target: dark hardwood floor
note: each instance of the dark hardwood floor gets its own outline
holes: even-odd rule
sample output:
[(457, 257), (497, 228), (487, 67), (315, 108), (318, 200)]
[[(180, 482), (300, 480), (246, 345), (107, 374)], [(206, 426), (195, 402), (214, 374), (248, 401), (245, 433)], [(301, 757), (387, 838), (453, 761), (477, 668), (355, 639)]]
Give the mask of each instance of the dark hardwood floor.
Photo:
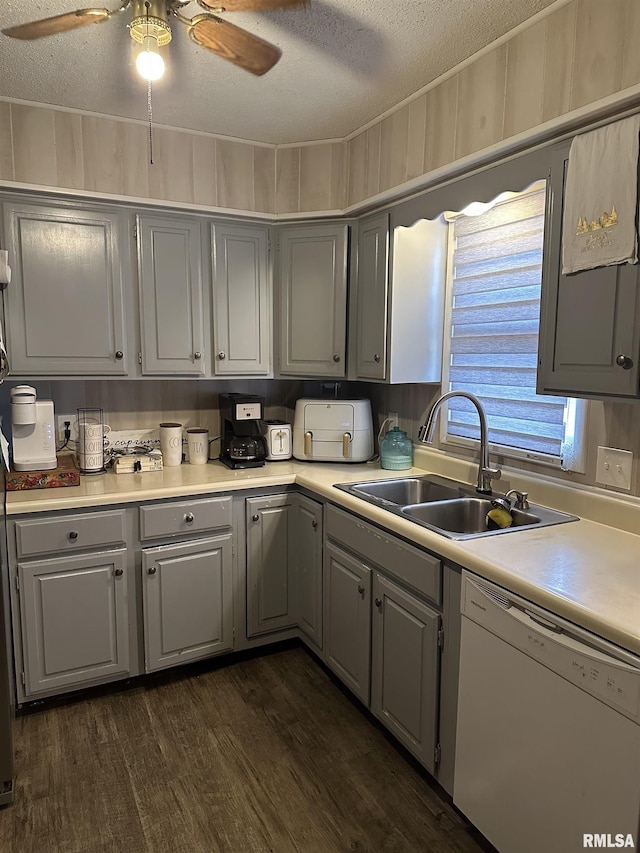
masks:
[(15, 804), (0, 811), (0, 852), (5, 853), (237, 853), (302, 851), (306, 853), (333, 853), (337, 851), (475, 853), (485, 849), (428, 777), (405, 759), (379, 727), (372, 724), (304, 649), (296, 647), (182, 678), (180, 673), (148, 685), (93, 696), (17, 717), (15, 732), (17, 775)]

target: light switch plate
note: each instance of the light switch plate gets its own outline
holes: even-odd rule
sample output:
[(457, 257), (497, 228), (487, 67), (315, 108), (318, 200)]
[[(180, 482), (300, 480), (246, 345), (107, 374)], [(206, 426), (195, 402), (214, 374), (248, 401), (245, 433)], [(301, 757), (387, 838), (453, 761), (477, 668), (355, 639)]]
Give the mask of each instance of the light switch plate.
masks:
[(631, 487), (631, 482), (633, 458), (633, 453), (629, 451), (598, 446), (597, 458), (596, 482), (605, 485), (609, 485), (629, 491)]

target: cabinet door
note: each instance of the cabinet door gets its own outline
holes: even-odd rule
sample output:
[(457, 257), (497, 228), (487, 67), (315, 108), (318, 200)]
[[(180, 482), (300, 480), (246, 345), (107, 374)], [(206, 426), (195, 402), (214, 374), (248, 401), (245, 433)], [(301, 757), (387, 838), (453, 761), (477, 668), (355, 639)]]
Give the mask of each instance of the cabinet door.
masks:
[(125, 251), (120, 214), (94, 210), (79, 210), (7, 202), (3, 205), (6, 242), (13, 274), (12, 284), (6, 290), (8, 348), (13, 374), (66, 375), (126, 375), (127, 369), (121, 265), (121, 253)]
[(358, 239), (357, 310), (357, 334), (356, 365), (357, 377), (364, 379), (384, 379), (386, 375), (387, 323), (388, 252), (389, 214), (384, 213), (363, 221), (359, 226)]
[(283, 374), (313, 376), (344, 376), (345, 370), (348, 225), (325, 225), (283, 229), (280, 234), (281, 336), (280, 370)]
[(637, 265), (624, 264), (593, 269), (567, 275), (561, 274), (563, 197), (569, 148), (563, 146), (554, 153), (547, 212), (538, 376), (538, 393), (560, 393), (570, 395), (635, 397), (639, 394), (640, 372), (640, 271)]
[(268, 231), (267, 227), (224, 224), (217, 224), (210, 227), (213, 253), (214, 331), (214, 371), (216, 375), (267, 374), (271, 371), (271, 288), (268, 259)]
[(295, 539), (293, 552), (294, 564), (295, 613), (298, 626), (304, 633), (318, 648), (322, 649), (322, 552), (323, 530), (322, 518), (323, 508), (321, 503), (299, 494), (294, 506), (294, 515), (293, 532)]
[(371, 657), (370, 637), (371, 621), (371, 569), (330, 543), (325, 551), (324, 639), (327, 665), (334, 671), (365, 705), (369, 706)]
[(149, 672), (207, 657), (233, 648), (232, 567), (232, 533), (196, 541), (147, 549), (142, 552), (145, 653), (145, 670)]
[(292, 514), (293, 500), (292, 495), (280, 495), (272, 497), (246, 499), (247, 583), (247, 635), (252, 636), (295, 626), (296, 622), (292, 583), (293, 556), (292, 552), (293, 536)]
[(373, 642), (372, 687), (371, 710), (421, 762), (430, 772), (434, 773), (437, 726), (439, 664), (438, 630), (440, 623), (440, 616), (416, 598), (376, 573), (373, 586), (374, 603), (372, 632)]
[(19, 593), (23, 650), (25, 695), (30, 696), (55, 689), (66, 689), (96, 680), (104, 680), (118, 674), (126, 675), (129, 670), (128, 604), (125, 549), (113, 551), (18, 563)]
[(204, 375), (206, 362), (203, 327), (204, 310), (202, 282), (202, 248), (200, 223), (192, 220), (139, 216), (137, 220), (142, 348), (142, 373), (147, 374), (167, 374)]

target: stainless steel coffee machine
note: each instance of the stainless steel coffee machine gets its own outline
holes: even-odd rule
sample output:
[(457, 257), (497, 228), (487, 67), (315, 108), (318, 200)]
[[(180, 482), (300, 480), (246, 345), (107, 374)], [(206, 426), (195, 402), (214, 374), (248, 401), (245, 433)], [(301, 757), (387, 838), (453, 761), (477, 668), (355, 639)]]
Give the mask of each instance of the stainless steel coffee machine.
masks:
[(221, 422), (221, 444), (220, 461), (232, 469), (259, 467), (264, 465), (267, 454), (267, 444), (261, 430), (261, 423), (264, 413), (264, 397), (237, 393), (219, 394), (219, 406)]

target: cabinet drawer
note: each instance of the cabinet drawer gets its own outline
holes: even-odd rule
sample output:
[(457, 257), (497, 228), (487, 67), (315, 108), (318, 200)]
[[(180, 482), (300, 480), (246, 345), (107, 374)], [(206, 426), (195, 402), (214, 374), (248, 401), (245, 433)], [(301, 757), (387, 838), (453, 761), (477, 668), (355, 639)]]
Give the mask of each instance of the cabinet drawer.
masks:
[(63, 516), (41, 520), (19, 521), (15, 522), (17, 554), (19, 558), (70, 550), (84, 550), (92, 548), (126, 544), (126, 510), (115, 510), (100, 512)]
[(436, 603), (441, 604), (441, 560), (408, 544), (397, 538), (329, 504), (326, 515), (326, 528), (328, 536), (342, 544), (365, 560), (373, 563), (381, 568), (388, 574), (394, 576)]
[(196, 532), (232, 526), (232, 497), (221, 497), (172, 503), (151, 504), (140, 507), (140, 535), (142, 540), (154, 539), (179, 534)]

